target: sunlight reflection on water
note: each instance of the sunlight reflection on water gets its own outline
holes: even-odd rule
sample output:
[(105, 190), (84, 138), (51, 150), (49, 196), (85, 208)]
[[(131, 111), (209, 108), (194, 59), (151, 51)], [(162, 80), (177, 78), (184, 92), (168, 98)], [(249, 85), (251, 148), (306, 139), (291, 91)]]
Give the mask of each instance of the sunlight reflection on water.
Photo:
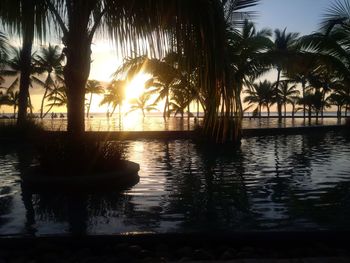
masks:
[(37, 235), (54, 234), (114, 234), (119, 233), (164, 232), (282, 230), (350, 229), (350, 138), (339, 133), (329, 132), (324, 134), (256, 137), (243, 139), (240, 149), (209, 148), (205, 145), (198, 145), (189, 140), (144, 140), (123, 142), (127, 152), (127, 159), (141, 164), (140, 182), (131, 189), (120, 193), (86, 194), (33, 194), (21, 186), (19, 176), (24, 167), (32, 162), (32, 150), (24, 145), (20, 147), (0, 147), (0, 233)]

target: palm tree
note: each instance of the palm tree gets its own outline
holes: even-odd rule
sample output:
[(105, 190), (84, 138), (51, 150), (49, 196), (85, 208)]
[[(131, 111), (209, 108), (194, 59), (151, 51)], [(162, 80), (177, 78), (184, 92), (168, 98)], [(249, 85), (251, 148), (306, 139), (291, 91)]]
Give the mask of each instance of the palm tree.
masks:
[(34, 37), (35, 36), (41, 39), (46, 35), (46, 23), (47, 19), (45, 9), (45, 0), (18, 0), (14, 1), (10, 0), (0, 0), (0, 17), (4, 25), (10, 32), (14, 32), (21, 36), (22, 42), (22, 47), (19, 54), (22, 65), (20, 69), (20, 79), (18, 101), (18, 116), (17, 123), (20, 125), (26, 121), (27, 115), (27, 110), (30, 100), (29, 93), (32, 59), (32, 49)]
[(345, 104), (345, 96), (343, 94), (339, 93), (332, 93), (327, 99), (330, 105), (333, 105), (337, 107), (337, 117), (340, 118), (341, 118), (342, 113), (342, 109)]
[(291, 55), (295, 55), (295, 46), (297, 39), (299, 35), (298, 33), (286, 33), (286, 28), (282, 31), (277, 28), (274, 32), (274, 46), (272, 50), (275, 57), (275, 62), (277, 70), (277, 80), (275, 86), (275, 93), (277, 105), (278, 115), (280, 119), (282, 116), (282, 104), (281, 99), (279, 96), (278, 91), (280, 83), (281, 72), (286, 66)]
[(16, 118), (16, 113), (18, 105), (18, 94), (19, 94), (18, 90), (15, 90), (15, 86), (10, 86), (6, 91), (5, 93), (0, 92), (0, 105), (5, 105), (14, 107), (13, 108), (13, 118)]
[(44, 114), (46, 115), (48, 114), (50, 110), (54, 107), (63, 107), (63, 106), (67, 107), (68, 102), (67, 95), (67, 90), (65, 86), (58, 85), (47, 95), (48, 99), (47, 99), (49, 103), (45, 106), (49, 107), (48, 111)]
[[(233, 93), (228, 93), (226, 89), (231, 89), (229, 81), (225, 78), (227, 67), (227, 39), (225, 31), (227, 21), (235, 22), (244, 16), (235, 16), (239, 10), (255, 5), (259, 0), (241, 0), (187, 1), (169, 0), (166, 5), (161, 1), (120, 1), (100, 0), (82, 1), (60, 0), (45, 0), (63, 35), (66, 59), (65, 76), (68, 92), (68, 132), (80, 134), (84, 131), (84, 96), (86, 83), (90, 69), (91, 43), (97, 28), (110, 35), (113, 40), (121, 40), (119, 43), (125, 54), (130, 54), (129, 50), (134, 50), (138, 53), (147, 49), (152, 54), (162, 54), (170, 48), (187, 55), (187, 65), (193, 68), (198, 66), (203, 68), (199, 75), (204, 89), (208, 90), (212, 103), (208, 104), (205, 132), (215, 138), (225, 140), (229, 138), (236, 139), (238, 135), (237, 130), (228, 132), (230, 127), (227, 120), (233, 115), (231, 101), (235, 100)], [(139, 38), (145, 39), (151, 48), (134, 40)], [(226, 112), (223, 118), (218, 118), (218, 111)], [(220, 101), (226, 101), (225, 106), (221, 107)]]
[[(296, 85), (292, 85), (292, 86), (289, 85), (289, 81), (281, 81), (280, 83), (279, 92), (279, 96), (281, 100), (281, 102), (284, 106), (284, 117), (286, 117), (286, 115), (287, 109), (286, 111), (287, 105), (288, 103), (293, 104), (294, 102), (294, 98), (299, 96), (300, 92), (295, 88), (297, 88)], [(294, 108), (293, 110), (293, 115), (294, 113)]]
[(244, 92), (248, 95), (244, 98), (244, 102), (250, 104), (250, 105), (254, 104), (258, 104), (257, 111), (260, 118), (261, 116), (261, 111), (262, 107), (267, 107), (268, 117), (270, 116), (270, 106), (272, 106), (275, 102), (275, 94), (272, 83), (266, 80), (262, 81), (264, 82), (255, 83), (251, 85), (249, 85), (247, 90)]
[(149, 104), (148, 103), (149, 100), (151, 95), (150, 93), (144, 92), (139, 98), (132, 100), (131, 108), (127, 114), (134, 111), (139, 110), (141, 110), (144, 118), (145, 116), (145, 111), (150, 112), (148, 111), (157, 110), (156, 105), (155, 103)]
[[(173, 91), (171, 99), (169, 105), (170, 103), (171, 108), (170, 112), (174, 112), (175, 116), (178, 114), (182, 115), (181, 116), (181, 118), (183, 118), (185, 109), (188, 107), (192, 100), (192, 97), (188, 95), (192, 94), (185, 88), (180, 85), (181, 86), (177, 86)], [(190, 115), (190, 112), (187, 113)]]
[(180, 71), (175, 67), (173, 58), (173, 53), (169, 53), (162, 59), (150, 59), (146, 56), (141, 56), (133, 58), (127, 58), (124, 62), (117, 70), (114, 74), (115, 77), (118, 77), (124, 74), (126, 74), (129, 79), (142, 71), (142, 72), (151, 74), (153, 77), (145, 83), (145, 87), (153, 94), (158, 94), (155, 103), (157, 103), (162, 100), (165, 100), (163, 115), (164, 119), (170, 115), (170, 109), (169, 98), (171, 94), (172, 86), (177, 85), (181, 80), (182, 76)]
[(86, 116), (88, 119), (89, 115), (90, 109), (92, 101), (93, 94), (100, 94), (104, 93), (104, 89), (101, 85), (99, 81), (93, 80), (89, 80), (87, 81), (86, 92), (88, 94), (90, 94)]
[[(230, 41), (229, 50), (232, 69), (234, 82), (237, 87), (238, 93), (240, 95), (242, 91), (243, 85), (247, 85), (250, 77), (257, 77), (269, 69), (269, 64), (266, 60), (266, 51), (272, 48), (273, 43), (270, 39), (271, 33), (270, 29), (264, 29), (260, 31), (257, 31), (253, 22), (251, 22), (245, 19), (242, 28), (239, 32), (230, 30), (227, 32)], [(242, 108), (240, 97), (238, 95), (240, 108)]]
[(39, 69), (47, 74), (45, 81), (43, 81), (36, 77), (33, 77), (36, 83), (44, 87), (45, 91), (41, 101), (40, 114), (40, 118), (43, 118), (44, 114), (43, 112), (45, 100), (49, 91), (52, 91), (54, 83), (55, 76), (62, 75), (62, 68), (63, 56), (60, 50), (59, 46), (52, 46), (50, 43), (48, 47), (41, 47), (40, 54), (35, 56), (35, 61), (36, 65)]
[(104, 97), (100, 103), (100, 105), (101, 105), (107, 104), (109, 108), (110, 104), (112, 107), (112, 111), (109, 115), (107, 112), (107, 117), (112, 116), (117, 106), (119, 106), (119, 122), (121, 125), (121, 110), (122, 104), (125, 98), (125, 92), (127, 81), (123, 80), (113, 80), (107, 88), (107, 92), (104, 96)]
[(51, 89), (47, 96), (48, 104), (46, 104), (46, 107), (49, 107), (46, 111), (43, 116), (43, 118), (45, 118), (49, 112), (54, 108), (52, 107), (57, 107), (66, 106), (67, 102), (66, 88), (65, 88), (63, 79), (56, 79), (53, 84)]
[[(26, 67), (26, 62), (22, 60), (21, 49), (16, 48), (11, 46), (10, 50), (12, 54), (12, 58), (8, 60), (6, 64), (7, 64), (8, 68), (1, 70), (1, 74), (4, 76), (10, 76), (15, 77), (14, 81), (10, 84), (11, 90), (14, 90), (17, 85), (22, 83), (21, 80), (22, 75), (21, 73), (24, 67)], [(30, 84), (31, 88), (33, 80), (34, 82), (33, 75), (38, 74), (42, 72), (42, 71), (43, 70), (36, 66), (34, 59), (35, 53), (31, 55), (31, 62), (29, 71), (30, 75)], [(20, 118), (21, 93), (20, 87), (19, 85), (18, 100), (18, 118)], [(32, 114), (32, 108), (29, 90), (28, 89), (27, 97), (28, 95), (27, 102), (29, 108)]]
[[(9, 50), (8, 44), (8, 40), (6, 36), (0, 31), (0, 71), (6, 63), (8, 56), (8, 48)], [(0, 75), (0, 86), (3, 81), (1, 74)]]

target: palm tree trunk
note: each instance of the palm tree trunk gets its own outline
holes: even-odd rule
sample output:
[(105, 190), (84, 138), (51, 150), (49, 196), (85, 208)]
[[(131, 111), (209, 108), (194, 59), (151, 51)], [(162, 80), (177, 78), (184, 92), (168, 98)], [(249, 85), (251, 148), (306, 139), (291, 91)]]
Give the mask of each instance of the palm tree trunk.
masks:
[(42, 99), (41, 103), (40, 114), (40, 118), (43, 119), (43, 115), (44, 103), (47, 95), (48, 89), (46, 86), (45, 91), (45, 92)]
[(199, 99), (197, 99), (197, 119), (199, 116)]
[(23, 67), (21, 70), (19, 93), (18, 102), (18, 115), (17, 124), (21, 125), (26, 122), (27, 118), (28, 97), (29, 93), (30, 77), (31, 57), (32, 47), (34, 36), (34, 5), (33, 0), (22, 1), (23, 6), (22, 8), (23, 14), (22, 31), (23, 33), (22, 48), (20, 56), (23, 63)]
[(89, 104), (88, 105), (86, 117), (89, 118), (89, 114), (92, 100), (92, 97), (93, 95), (91, 91), (90, 95)]
[(277, 70), (278, 72), (276, 84), (276, 88), (275, 93), (277, 102), (277, 106), (278, 114), (279, 119), (281, 119), (282, 115), (282, 106), (281, 101), (279, 97), (278, 90), (280, 80), (281, 70), (279, 67)]
[(287, 115), (287, 110), (286, 109), (287, 103), (284, 103), (284, 115), (285, 119)]
[(268, 105), (265, 107), (267, 107), (268, 117), (270, 117), (270, 109)]
[(261, 118), (261, 108), (262, 108), (261, 104), (259, 104), (259, 118)]
[(302, 86), (303, 102), (303, 117), (305, 120), (306, 116), (306, 107), (305, 100), (305, 96), (306, 82), (304, 78), (302, 80)]
[(163, 114), (163, 118), (166, 119), (167, 113), (168, 100), (168, 96), (166, 96), (166, 101), (165, 102)]
[(67, 89), (67, 112), (68, 122), (67, 131), (72, 135), (79, 136), (83, 134), (85, 129), (84, 119), (85, 101), (85, 89), (87, 80), (90, 72), (91, 54), (91, 44), (87, 37), (87, 33), (80, 29), (74, 28), (69, 33), (67, 39), (66, 52), (66, 65), (64, 68), (64, 76)]
[(122, 118), (121, 115), (122, 117), (121, 113), (122, 115), (121, 110), (121, 104), (119, 104), (119, 126), (121, 127), (122, 122)]

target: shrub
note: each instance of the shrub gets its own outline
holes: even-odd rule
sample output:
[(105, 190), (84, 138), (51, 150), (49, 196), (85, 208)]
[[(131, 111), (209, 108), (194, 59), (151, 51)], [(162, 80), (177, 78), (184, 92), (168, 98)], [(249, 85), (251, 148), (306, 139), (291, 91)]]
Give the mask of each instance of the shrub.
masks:
[(53, 174), (68, 175), (84, 175), (95, 172), (108, 172), (119, 168), (124, 165), (125, 150), (121, 145), (113, 141), (100, 141), (86, 138), (77, 140), (74, 140), (67, 137), (59, 136), (55, 135), (55, 137), (46, 139), (44, 143), (40, 142), (37, 144), (38, 154), (38, 160), (41, 167), (42, 168), (47, 171), (53, 172)]

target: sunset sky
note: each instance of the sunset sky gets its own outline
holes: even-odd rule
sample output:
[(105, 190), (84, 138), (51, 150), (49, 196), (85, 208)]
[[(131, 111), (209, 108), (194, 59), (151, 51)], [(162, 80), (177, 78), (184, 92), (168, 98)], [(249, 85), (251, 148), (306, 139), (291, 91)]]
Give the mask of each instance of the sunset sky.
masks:
[[(302, 35), (311, 33), (318, 29), (319, 24), (323, 14), (329, 5), (336, 0), (262, 0), (260, 5), (253, 8), (258, 14), (255, 21), (259, 30), (266, 27), (273, 29), (277, 28), (282, 29), (286, 28), (290, 32), (300, 32)], [(111, 80), (111, 76), (123, 59), (118, 57), (113, 45), (109, 41), (97, 39), (93, 42), (92, 49), (92, 63), (90, 79), (95, 79), (106, 83)], [(127, 92), (129, 99), (138, 95), (142, 92), (143, 85), (141, 80), (146, 81), (147, 77), (139, 77), (138, 81), (134, 81)], [(35, 112), (38, 112), (43, 90), (39, 88), (34, 88), (31, 91)], [(96, 96), (93, 101), (91, 109), (92, 112), (105, 112), (107, 107), (99, 107), (99, 102), (101, 99)], [(275, 81), (275, 72), (271, 72), (265, 77)], [(3, 106), (0, 110), (6, 112), (12, 110)], [(18, 45), (19, 41), (12, 41)], [(57, 111), (64, 111), (64, 109), (57, 109)]]

